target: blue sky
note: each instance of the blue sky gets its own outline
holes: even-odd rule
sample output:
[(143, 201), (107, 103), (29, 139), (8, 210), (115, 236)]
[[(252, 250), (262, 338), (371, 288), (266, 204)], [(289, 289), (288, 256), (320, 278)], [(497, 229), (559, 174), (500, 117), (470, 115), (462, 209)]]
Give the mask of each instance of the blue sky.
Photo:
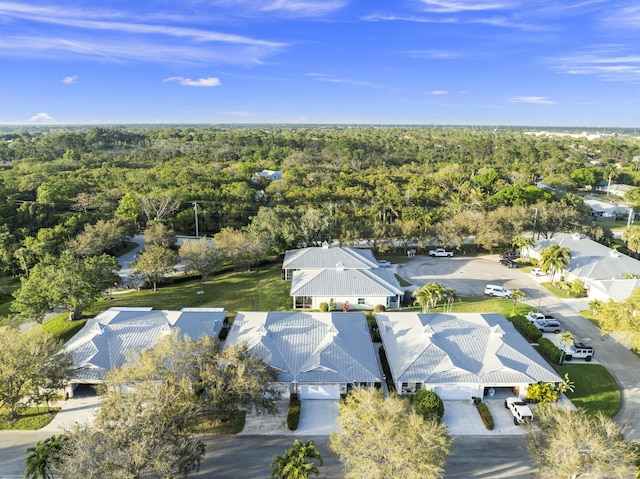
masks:
[(247, 123), (298, 123), (445, 124), (640, 127), (640, 5), (638, 1), (574, 0), (247, 0), (21, 0), (0, 2), (0, 124)]

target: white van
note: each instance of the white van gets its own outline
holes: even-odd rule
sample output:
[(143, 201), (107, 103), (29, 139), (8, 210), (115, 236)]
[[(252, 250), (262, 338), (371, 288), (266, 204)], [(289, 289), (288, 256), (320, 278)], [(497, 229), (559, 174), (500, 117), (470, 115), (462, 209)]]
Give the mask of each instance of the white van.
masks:
[(512, 293), (511, 290), (505, 288), (501, 286), (488, 284), (485, 288), (484, 294), (491, 296), (501, 297), (506, 298), (510, 297)]

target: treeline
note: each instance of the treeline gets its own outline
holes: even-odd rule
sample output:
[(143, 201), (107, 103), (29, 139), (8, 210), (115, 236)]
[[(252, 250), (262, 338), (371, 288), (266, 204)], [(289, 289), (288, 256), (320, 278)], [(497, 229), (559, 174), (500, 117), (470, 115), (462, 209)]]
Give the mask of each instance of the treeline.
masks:
[[(589, 139), (582, 137), (532, 135), (518, 130), (401, 127), (293, 128), (263, 126), (250, 128), (230, 127), (97, 128), (12, 130), (0, 131), (0, 258), (4, 275), (23, 275), (48, 254), (57, 255), (91, 224), (102, 228), (115, 218), (133, 221), (138, 227), (159, 220), (178, 233), (195, 234), (196, 216), (200, 235), (211, 236), (225, 228), (244, 229), (265, 241), (268, 247), (279, 253), (288, 248), (337, 239), (344, 244), (364, 239), (381, 248), (389, 239), (410, 244), (417, 240), (438, 240), (449, 245), (459, 245), (464, 237), (474, 233), (482, 246), (493, 247), (511, 243), (514, 236), (534, 227), (545, 236), (558, 231), (580, 230), (599, 240), (607, 237), (606, 232), (592, 226), (589, 212), (573, 193), (605, 180), (636, 184), (640, 159), (640, 142), (634, 138)], [(264, 169), (283, 170), (283, 180), (269, 181), (255, 174)], [(535, 187), (538, 180), (555, 189)]]

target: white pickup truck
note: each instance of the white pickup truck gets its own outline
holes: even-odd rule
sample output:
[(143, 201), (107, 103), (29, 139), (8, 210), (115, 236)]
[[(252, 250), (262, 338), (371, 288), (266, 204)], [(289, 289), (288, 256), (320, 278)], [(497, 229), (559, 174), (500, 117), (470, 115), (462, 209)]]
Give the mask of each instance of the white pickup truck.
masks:
[(431, 250), (429, 251), (429, 255), (433, 257), (450, 257), (454, 256), (452, 251), (447, 251), (443, 248), (436, 248), (435, 250)]
[(519, 425), (527, 423), (531, 423), (533, 420), (533, 414), (531, 410), (528, 405), (519, 398), (515, 397), (510, 397), (505, 400), (505, 408), (509, 408), (514, 418), (514, 424)]

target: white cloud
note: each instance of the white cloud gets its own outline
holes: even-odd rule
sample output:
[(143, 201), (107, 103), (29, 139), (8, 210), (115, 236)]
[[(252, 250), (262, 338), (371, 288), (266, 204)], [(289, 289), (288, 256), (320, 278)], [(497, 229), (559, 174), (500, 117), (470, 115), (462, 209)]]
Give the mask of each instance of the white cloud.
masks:
[(514, 96), (509, 99), (509, 103), (524, 103), (545, 104), (554, 104), (555, 102), (545, 97), (533, 96)]
[(502, 9), (513, 8), (513, 2), (486, 2), (474, 0), (465, 1), (461, 0), (421, 0), (421, 3), (424, 5), (426, 10), (439, 13), (447, 13), (469, 11), (481, 11)]
[(32, 116), (29, 121), (32, 122), (45, 122), (54, 121), (54, 118), (49, 115), (50, 114), (44, 113), (36, 113), (38, 114)]
[(219, 78), (214, 77), (202, 78), (195, 80), (188, 78), (177, 76), (173, 76), (175, 77), (170, 77), (163, 80), (165, 82), (177, 81), (180, 84), (184, 86), (207, 87), (213, 87), (221, 85)]
[(65, 84), (71, 84), (75, 83), (78, 78), (77, 74), (72, 76), (67, 76), (62, 79), (61, 82)]
[(430, 92), (432, 93), (430, 94), (435, 95), (445, 95), (449, 93), (448, 91), (444, 90), (434, 90)]
[(573, 75), (592, 75), (606, 81), (619, 81), (633, 83), (640, 81), (640, 55), (635, 53), (629, 54), (625, 54), (626, 46), (612, 45), (606, 47), (602, 47), (590, 53), (567, 57), (556, 58), (549, 61), (556, 70), (562, 73)]
[[(9, 25), (17, 24), (21, 21), (61, 28), (61, 33), (24, 36), (19, 29), (5, 30), (0, 38), (0, 54), (11, 56), (68, 57), (69, 53), (113, 61), (127, 59), (162, 62), (195, 63), (220, 62), (238, 64), (261, 63), (261, 58), (287, 46), (286, 43), (193, 27), (187, 23), (195, 20), (173, 16), (157, 19), (158, 23), (151, 22), (149, 16), (134, 15), (130, 12), (118, 12), (102, 10), (61, 9), (56, 7), (43, 7), (5, 2), (0, 1), (0, 17)], [(141, 17), (144, 21), (135, 21)], [(48, 31), (45, 27), (39, 31)]]
[(369, 82), (342, 78), (332, 76), (327, 74), (319, 73), (307, 73), (306, 75), (315, 79), (318, 81), (332, 83), (339, 83), (378, 89), (384, 89), (385, 87), (381, 85)]
[[(300, 16), (309, 17), (322, 16), (331, 13), (344, 7), (349, 3), (347, 0), (318, 0), (314, 1), (304, 0), (217, 0), (217, 4), (231, 7), (235, 9), (237, 13), (254, 14), (257, 12), (270, 12), (277, 13), (288, 16)], [(244, 12), (237, 12), (238, 7), (244, 8)]]

